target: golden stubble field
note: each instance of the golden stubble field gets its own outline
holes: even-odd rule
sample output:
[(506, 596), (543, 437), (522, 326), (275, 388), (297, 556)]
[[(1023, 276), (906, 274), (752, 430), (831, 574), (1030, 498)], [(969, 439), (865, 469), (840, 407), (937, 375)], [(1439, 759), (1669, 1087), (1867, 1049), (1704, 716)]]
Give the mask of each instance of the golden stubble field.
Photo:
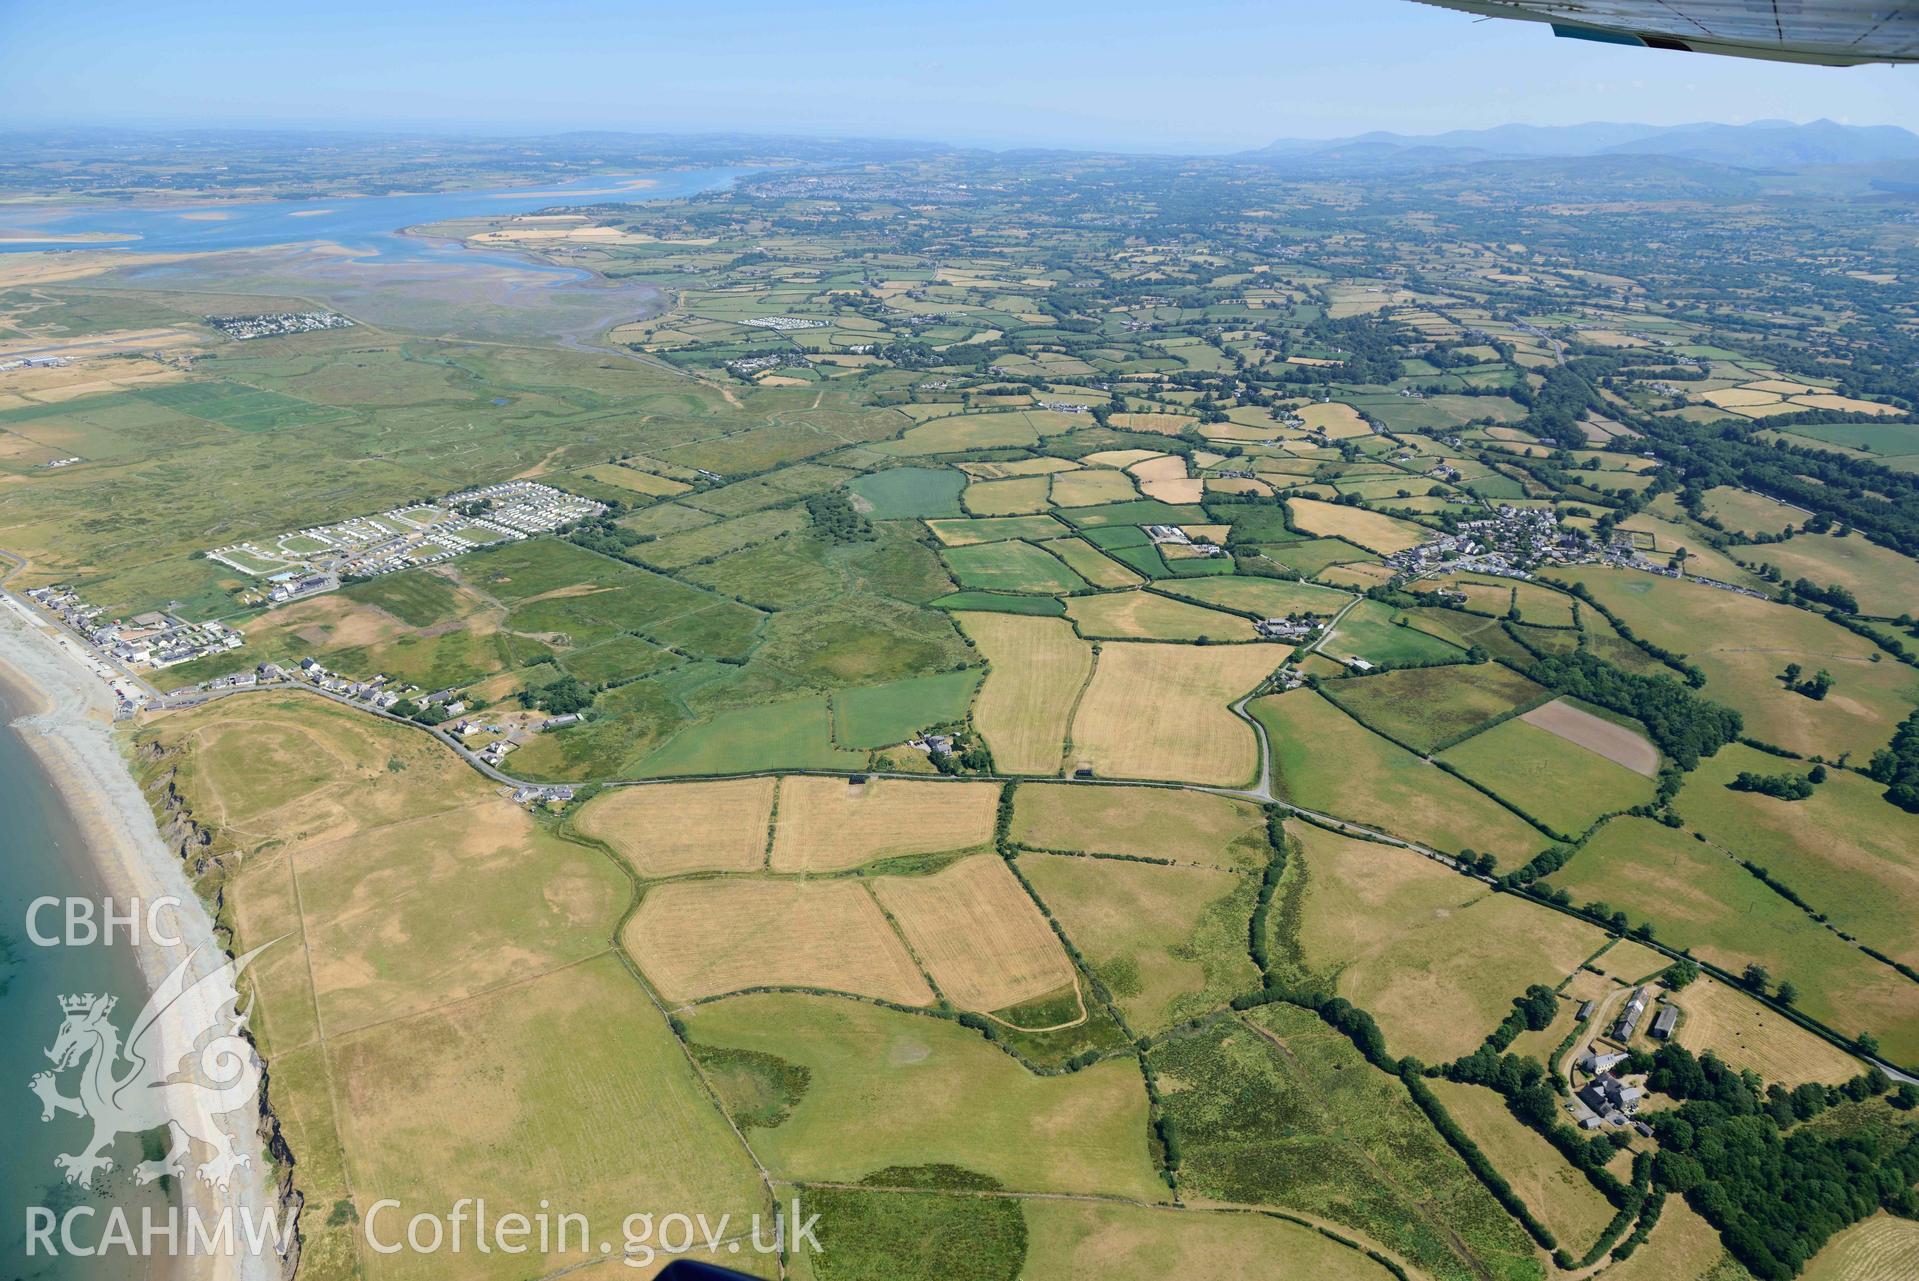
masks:
[[(631, 881), (604, 852), (554, 835), (430, 737), (305, 695), (237, 697), (161, 717), (140, 732), (148, 746), (192, 751), (159, 757), (148, 768), (178, 763), (173, 782), (200, 821), (219, 824), (239, 868), (227, 881), (222, 911), (241, 949), (279, 939), (250, 974), (255, 1021), (272, 1068), (270, 1099), (298, 1155), (293, 1182), (303, 1194), (304, 1277), (402, 1279), (449, 1275), (444, 1257), (376, 1254), (361, 1245), (357, 1217), (381, 1197), (441, 1213), (459, 1196), (485, 1196), (498, 1211), (537, 1212), (542, 1198), (611, 1223), (634, 1205), (703, 1204), (740, 1214), (765, 1207), (765, 1191), (747, 1154), (705, 1092), (661, 1011), (612, 949), (614, 927), (632, 898)], [(541, 1258), (462, 1256), (461, 1276), (502, 1281), (585, 1262), (596, 1254), (574, 1250)]]
[(1092, 669), (1092, 648), (1078, 637), (1067, 620), (993, 613), (962, 612), (954, 618), (992, 666), (974, 705), (974, 719), (1001, 772), (1016, 774), (1058, 774), (1066, 736), (1073, 709)]
[(1258, 744), (1252, 727), (1229, 711), (1229, 703), (1256, 688), (1284, 656), (1280, 648), (1258, 645), (1199, 646), (1167, 643), (1112, 643), (1102, 645), (1093, 676), (1072, 723), (1072, 746), (1075, 763), (1083, 761), (1102, 777), (1179, 781), (1236, 787), (1251, 781), (1258, 768)]
[(880, 998), (908, 1005), (930, 1004), (934, 997), (907, 950), (862, 882), (850, 879), (810, 880), (719, 879), (676, 882), (652, 888), (621, 932), (623, 946), (667, 1000), (678, 1003), (764, 985), (820, 988)]
[(626, 859), (642, 877), (663, 877), (699, 871), (747, 871), (759, 868), (765, 861), (777, 779), (766, 777), (682, 783), (651, 784), (609, 790), (589, 801), (572, 822), (579, 833), (602, 841)]
[(870, 778), (861, 784), (837, 777), (793, 776), (781, 781), (770, 866), (779, 872), (820, 872), (853, 868), (877, 859), (976, 848), (991, 841), (1000, 788), (996, 783)]
[(981, 1012), (1001, 1010), (1058, 991), (1076, 982), (1075, 972), (1053, 932), (1003, 860), (994, 854), (969, 857), (932, 876), (881, 878), (873, 889), (943, 993), (957, 1005)]

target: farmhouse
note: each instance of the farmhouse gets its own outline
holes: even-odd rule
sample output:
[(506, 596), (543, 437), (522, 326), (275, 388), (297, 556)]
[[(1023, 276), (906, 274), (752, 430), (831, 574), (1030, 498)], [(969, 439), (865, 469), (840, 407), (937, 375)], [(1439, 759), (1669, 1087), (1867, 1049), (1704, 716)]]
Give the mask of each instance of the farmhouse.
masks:
[(1599, 1119), (1614, 1126), (1625, 1125), (1636, 1110), (1645, 1094), (1644, 1088), (1628, 1085), (1618, 1078), (1610, 1075), (1597, 1076), (1579, 1091), (1577, 1097), (1594, 1115), (1582, 1124), (1594, 1129)]
[(1587, 1074), (1597, 1076), (1607, 1072), (1619, 1063), (1625, 1061), (1628, 1055), (1614, 1052), (1600, 1052), (1589, 1046), (1587, 1052), (1576, 1061), (1576, 1067)]

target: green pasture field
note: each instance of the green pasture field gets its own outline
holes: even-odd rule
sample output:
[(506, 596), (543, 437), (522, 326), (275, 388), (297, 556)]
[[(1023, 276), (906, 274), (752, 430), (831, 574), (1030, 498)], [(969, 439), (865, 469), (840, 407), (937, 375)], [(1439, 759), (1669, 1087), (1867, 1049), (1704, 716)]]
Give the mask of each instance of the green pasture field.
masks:
[(1080, 532), (1080, 536), (1093, 545), (1110, 553), (1122, 548), (1149, 547), (1151, 542), (1149, 535), (1139, 525), (1118, 524), (1086, 528)]
[(458, 616), (462, 602), (454, 585), (445, 576), (426, 570), (411, 570), (382, 576), (341, 588), (339, 595), (380, 608), (410, 626), (424, 628)]
[(1003, 591), (1045, 594), (1083, 590), (1089, 585), (1061, 561), (1031, 543), (1009, 541), (945, 548), (941, 554), (953, 576), (963, 588), (984, 591)]
[(1308, 578), (1315, 577), (1332, 565), (1359, 561), (1376, 562), (1377, 558), (1371, 553), (1341, 539), (1323, 538), (1305, 538), (1282, 544), (1261, 544), (1256, 549), (1259, 554)]
[(1358, 603), (1319, 646), (1320, 651), (1336, 659), (1360, 657), (1378, 666), (1453, 661), (1463, 661), (1466, 655), (1456, 647), (1411, 625), (1405, 614), (1387, 605), (1368, 599)]
[(968, 485), (963, 495), (963, 504), (970, 516), (985, 517), (1045, 512), (1050, 506), (1049, 494), (1052, 479), (1044, 474), (986, 481), (975, 481)]
[(954, 611), (977, 611), (1021, 614), (1037, 616), (1063, 617), (1065, 613), (1064, 603), (1057, 598), (1003, 594), (983, 591), (959, 591), (936, 599), (931, 603), (937, 608)]
[(847, 487), (858, 503), (862, 501), (871, 509), (861, 508), (872, 520), (938, 517), (958, 517), (964, 515), (958, 497), (968, 481), (964, 474), (951, 468), (901, 467), (864, 474), (849, 482)]
[(810, 522), (803, 507), (791, 506), (769, 509), (722, 521), (639, 545), (628, 553), (647, 564), (666, 570), (682, 569), (696, 563), (807, 529)]
[[(1832, 759), (1846, 752), (1861, 760), (1890, 742), (1895, 726), (1919, 704), (1919, 673), (1901, 663), (1873, 660), (1877, 646), (1809, 612), (1696, 584), (1622, 570), (1580, 566), (1553, 571), (1552, 578), (1584, 584), (1646, 640), (1686, 655), (1707, 674), (1703, 695), (1741, 711), (1747, 735), (1805, 755), (1822, 754)], [(1798, 662), (1808, 675), (1824, 667), (1832, 673), (1836, 685), (1825, 700), (1817, 701), (1786, 689), (1779, 676), (1786, 664)]]
[(821, 689), (882, 683), (906, 677), (954, 670), (976, 660), (945, 616), (879, 596), (851, 594), (771, 616), (743, 677), (770, 683), (761, 698), (775, 686), (794, 682)]
[(1035, 849), (1168, 860), (1211, 868), (1262, 870), (1271, 857), (1262, 814), (1256, 806), (1232, 798), (1182, 789), (1026, 783), (1017, 788), (1011, 836), (1015, 842)]
[(1247, 576), (1219, 576), (1184, 580), (1162, 584), (1162, 590), (1190, 600), (1265, 617), (1279, 617), (1308, 612), (1330, 618), (1352, 598), (1342, 591), (1307, 583)]
[(617, 523), (622, 527), (647, 538), (657, 538), (714, 523), (720, 517), (681, 502), (661, 502), (637, 512), (622, 516)]
[(758, 630), (766, 616), (757, 610), (725, 600), (711, 600), (644, 628), (645, 636), (663, 646), (684, 650), (700, 656), (726, 659), (741, 658), (753, 650)]
[(1024, 412), (984, 413), (937, 419), (907, 429), (898, 439), (876, 446), (881, 452), (903, 456), (922, 456), (1000, 447), (1021, 447), (1037, 445), (1040, 436)]
[[(1124, 542), (1103, 548), (1106, 554), (1140, 576), (1152, 579), (1162, 579), (1171, 577), (1173, 572), (1154, 546), (1142, 536), (1142, 542)], [(1089, 536), (1105, 531), (1095, 529), (1084, 532)], [(1130, 530), (1135, 527), (1117, 527)]]
[(1919, 454), (1919, 425), (1908, 423), (1855, 423), (1851, 424), (1800, 425), (1788, 428), (1790, 434), (1861, 450), (1891, 458)]
[(1806, 1012), (1838, 1029), (1874, 1031), (1893, 1062), (1910, 1064), (1919, 1059), (1919, 988), (1882, 963), (1874, 961), (1771, 890), (1720, 849), (1650, 820), (1627, 818), (1611, 822), (1549, 881), (1580, 903), (1601, 901), (1655, 926), (1658, 938), (1670, 947), (1682, 947), (1737, 974), (1752, 962), (1765, 966), (1774, 981), (1793, 981)]
[(1811, 797), (1790, 802), (1728, 786), (1742, 770), (1764, 775), (1803, 774), (1811, 767), (1735, 744), (1727, 746), (1689, 775), (1676, 805), (1691, 826), (1715, 846), (1763, 867), (1832, 920), (1833, 924), (1898, 960), (1919, 968), (1919, 940), (1910, 924), (1919, 917), (1919, 881), (1911, 867), (1911, 853), (1919, 848), (1919, 818), (1883, 800), (1884, 787), (1849, 771), (1830, 769)]
[(874, 749), (900, 744), (918, 730), (963, 719), (984, 673), (980, 669), (971, 669), (841, 690), (832, 697), (835, 742), (856, 749)]
[[(573, 647), (585, 647), (623, 632), (639, 632), (662, 644), (682, 643), (700, 653), (724, 655), (741, 653), (762, 615), (757, 611), (639, 570), (603, 576), (605, 586), (572, 594), (552, 595), (518, 604), (507, 617), (506, 626), (514, 631), (542, 636), (565, 636)], [(703, 618), (697, 629), (709, 643), (693, 644), (685, 631), (691, 618)]]
[(1772, 564), (1789, 580), (1806, 578), (1821, 586), (1836, 585), (1853, 592), (1863, 613), (1886, 618), (1919, 613), (1919, 562), (1873, 543), (1858, 533), (1842, 538), (1829, 534), (1801, 534), (1783, 542), (1734, 548), (1731, 552), (1741, 561), (1755, 565)]
[[(698, 1006), (682, 1015), (695, 1045), (754, 1051), (807, 1070), (806, 1091), (779, 1125), (754, 1130), (754, 1147), (776, 1177), (816, 1181), (858, 1181), (890, 1166), (951, 1165), (992, 1177), (1009, 1190), (1104, 1193), (1154, 1202), (1167, 1198), (1148, 1151), (1146, 1093), (1136, 1064), (1130, 1057), (1114, 1058), (1068, 1076), (1037, 1076), (977, 1034), (952, 1022), (837, 998), (784, 994), (734, 997)], [(1071, 1143), (1033, 1142), (1034, 1134), (1072, 1134)]]
[(1163, 867), (1145, 863), (1064, 855), (1030, 854), (1020, 857), (1019, 868), (1096, 975), (1105, 984), (1135, 1032), (1151, 1032), (1220, 1007), (1235, 994), (1257, 988), (1261, 981), (1246, 948), (1247, 923), (1252, 911), (1258, 882), (1250, 875), (1193, 867)]
[(594, 646), (566, 654), (561, 663), (564, 670), (589, 685), (600, 685), (610, 682), (651, 675), (683, 661), (675, 655), (636, 636), (622, 635)]
[(136, 389), (132, 395), (168, 410), (213, 422), (233, 430), (250, 433), (271, 431), (290, 426), (310, 427), (345, 421), (354, 415), (335, 406), (317, 404), (290, 396), (226, 381), (192, 382)]
[(1440, 1281), (1467, 1281), (1488, 1275), (1522, 1281), (1543, 1276), (1529, 1241), (1434, 1130), (1398, 1082), (1370, 1068), (1345, 1038), (1297, 1007), (1273, 1004), (1244, 1017), (1157, 1040), (1147, 1056), (1159, 1078), (1180, 1088), (1162, 1091), (1168, 1119), (1182, 1152), (1181, 1185), (1187, 1197), (1285, 1207), (1324, 1218), (1364, 1234)]
[(1431, 395), (1419, 400), (1393, 395), (1373, 395), (1357, 394), (1350, 397), (1352, 403), (1387, 424), (1389, 429), (1397, 431), (1456, 428), (1472, 420), (1489, 416), (1506, 423), (1523, 420), (1526, 410), (1505, 396), (1481, 396)]
[(806, 534), (794, 534), (731, 552), (681, 571), (678, 577), (717, 592), (735, 596), (760, 609), (776, 610), (793, 608), (829, 599), (847, 589), (847, 571), (838, 549)]
[(1097, 588), (1120, 588), (1138, 585), (1142, 580), (1141, 576), (1081, 539), (1067, 538), (1045, 542), (1040, 546), (1058, 557), (1071, 569)]
[(1619, 812), (1653, 800), (1655, 781), (1520, 718), (1505, 721), (1446, 750), (1437, 758), (1562, 834), (1578, 835), (1602, 814)]
[(860, 769), (866, 764), (866, 753), (841, 750), (833, 744), (830, 713), (825, 696), (817, 696), (724, 711), (677, 732), (641, 761), (640, 772), (644, 777), (732, 774), (779, 768)]
[(944, 545), (955, 547), (1017, 539), (1042, 541), (1066, 536), (1070, 531), (1050, 516), (1042, 515), (927, 520), (927, 525)]
[(1326, 682), (1321, 693), (1362, 722), (1425, 754), (1464, 736), (1493, 719), (1550, 699), (1550, 692), (1497, 662), (1394, 671), (1365, 677)]
[(1151, 499), (1142, 500), (1091, 507), (1062, 509), (1058, 514), (1080, 529), (1095, 529), (1106, 526), (1160, 524), (1178, 525), (1210, 523), (1204, 508), (1196, 505), (1174, 505)]
[(1273, 749), (1276, 788), (1286, 799), (1310, 809), (1332, 813), (1452, 852), (1467, 848), (1494, 853), (1503, 867), (1517, 867), (1549, 842), (1543, 834), (1474, 789), (1359, 725), (1318, 694), (1304, 689), (1256, 700), (1248, 707), (1267, 730)]
[(1473, 1050), (1509, 1011), (1510, 1001), (1533, 982), (1554, 986), (1604, 943), (1604, 933), (1582, 921), (1501, 893), (1413, 852), (1296, 823), (1297, 858), (1290, 860), (1279, 891), (1284, 908), (1271, 917), (1273, 956), (1295, 958), (1301, 981), (1327, 985), (1376, 1016), (1392, 1054), (1412, 1054), (1427, 1062), (1445, 1062)]

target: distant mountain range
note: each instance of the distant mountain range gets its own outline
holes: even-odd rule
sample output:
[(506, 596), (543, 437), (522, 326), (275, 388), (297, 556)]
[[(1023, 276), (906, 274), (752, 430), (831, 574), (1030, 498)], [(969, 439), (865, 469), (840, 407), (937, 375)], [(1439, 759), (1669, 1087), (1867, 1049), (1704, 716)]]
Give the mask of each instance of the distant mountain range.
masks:
[(1635, 156), (1661, 156), (1756, 169), (1862, 164), (1919, 159), (1919, 135), (1897, 126), (1852, 126), (1821, 119), (1804, 125), (1785, 121), (1758, 121), (1743, 126), (1705, 123), (1674, 126), (1610, 123), (1552, 126), (1510, 125), (1421, 136), (1376, 132), (1335, 140), (1281, 140), (1239, 157), (1301, 167), (1373, 169), (1414, 168), (1492, 160)]

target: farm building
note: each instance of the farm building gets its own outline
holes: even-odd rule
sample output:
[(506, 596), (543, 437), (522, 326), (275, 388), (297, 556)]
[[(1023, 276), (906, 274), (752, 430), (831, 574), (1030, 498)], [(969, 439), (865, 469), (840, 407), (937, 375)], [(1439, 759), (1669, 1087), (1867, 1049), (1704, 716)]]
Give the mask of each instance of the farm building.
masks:
[(1623, 1043), (1629, 1041), (1637, 1032), (1639, 1023), (1647, 1007), (1649, 997), (1644, 986), (1635, 989), (1625, 1006), (1613, 1030), (1614, 1038)]
[(1575, 1020), (1582, 1023), (1588, 1020), (1594, 1012), (1596, 1001), (1588, 999), (1581, 1002), (1576, 1011)]
[(1578, 1092), (1578, 1098), (1597, 1117), (1612, 1125), (1625, 1125), (1646, 1093), (1641, 1087), (1627, 1085), (1617, 1077), (1602, 1074), (1591, 1081)]
[(1576, 1066), (1583, 1072), (1596, 1076), (1608, 1072), (1612, 1067), (1625, 1060), (1628, 1056), (1623, 1053), (1601, 1053), (1589, 1047), (1587, 1052), (1576, 1061)]
[(1652, 1035), (1661, 1039), (1669, 1039), (1677, 1023), (1678, 1013), (1677, 1006), (1666, 1005), (1661, 1008), (1650, 1029)]

